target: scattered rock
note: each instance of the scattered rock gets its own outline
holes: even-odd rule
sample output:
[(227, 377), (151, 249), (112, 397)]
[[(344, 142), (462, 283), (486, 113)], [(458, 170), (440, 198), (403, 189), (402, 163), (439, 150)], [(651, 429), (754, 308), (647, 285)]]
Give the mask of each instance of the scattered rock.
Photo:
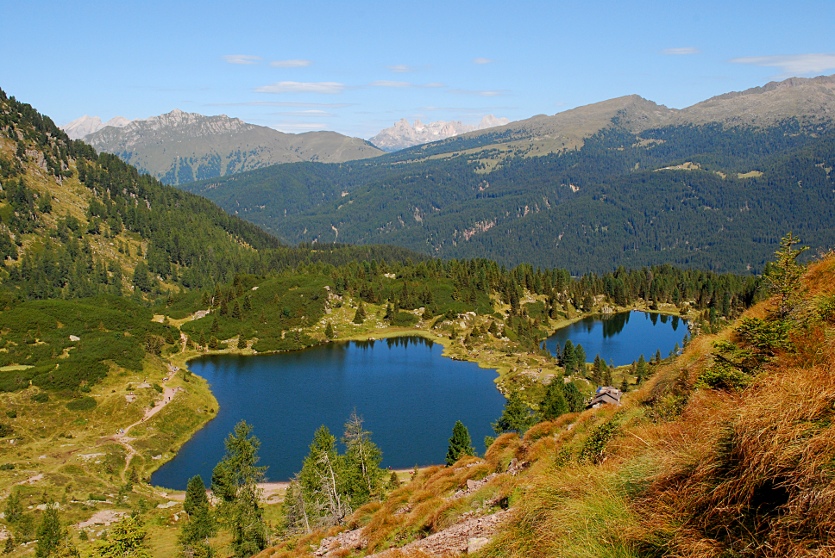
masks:
[[(123, 517), (129, 513), (125, 511), (103, 510), (97, 512), (89, 519), (76, 525), (77, 529), (82, 529), (97, 525), (107, 526), (118, 521)], [(101, 532), (99, 534), (100, 537)]]
[[(469, 551), (469, 542), (474, 539), (484, 539), (484, 545), (488, 543), (490, 537), (494, 534), (499, 524), (508, 517), (509, 512), (504, 510), (491, 515), (483, 516), (470, 519), (452, 526), (444, 530), (408, 544), (398, 550), (408, 556), (411, 552), (420, 551), (431, 556), (445, 556), (465, 553)], [(371, 556), (385, 558), (394, 554), (393, 550), (387, 550)]]
[(367, 541), (361, 537), (362, 529), (355, 529), (350, 531), (340, 533), (333, 537), (327, 537), (322, 540), (318, 549), (313, 554), (320, 557), (343, 556), (346, 550), (360, 550), (366, 547)]
[(75, 335), (69, 335), (69, 339), (71, 342), (75, 342), (80, 341), (80, 337), (79, 337)]

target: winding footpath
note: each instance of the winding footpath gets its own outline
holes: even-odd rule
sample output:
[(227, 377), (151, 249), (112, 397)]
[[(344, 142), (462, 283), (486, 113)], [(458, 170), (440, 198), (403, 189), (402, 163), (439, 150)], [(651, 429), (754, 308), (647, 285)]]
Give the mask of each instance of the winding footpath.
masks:
[[(128, 435), (131, 429), (136, 426), (144, 423), (163, 409), (172, 401), (181, 388), (168, 387), (168, 383), (180, 369), (169, 363), (168, 365), (169, 375), (164, 380), (162, 384), (163, 389), (160, 400), (154, 402), (154, 406), (147, 409), (141, 419), (122, 429), (114, 435), (103, 440), (117, 442), (124, 448), (126, 453), (124, 469), (120, 473), (121, 480), (125, 481), (132, 459), (138, 453), (131, 443), (134, 439)], [(138, 385), (139, 388), (152, 387), (146, 383)]]

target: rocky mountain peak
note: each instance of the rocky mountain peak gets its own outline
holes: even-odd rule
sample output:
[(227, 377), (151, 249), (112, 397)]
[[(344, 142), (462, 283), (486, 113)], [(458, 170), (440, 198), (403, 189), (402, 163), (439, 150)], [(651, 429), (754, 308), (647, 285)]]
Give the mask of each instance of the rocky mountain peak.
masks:
[(118, 128), (123, 127), (130, 123), (131, 121), (121, 116), (117, 116), (103, 123), (100, 117), (85, 115), (61, 127), (71, 139), (81, 139), (106, 127), (110, 126)]
[(404, 117), (396, 122), (392, 126), (381, 131), (369, 140), (374, 145), (386, 151), (394, 151), (422, 144), (445, 139), (469, 132), (506, 124), (510, 121), (506, 118), (498, 118), (493, 115), (485, 115), (477, 125), (471, 125), (458, 121), (437, 121), (426, 124), (417, 118), (412, 125)]

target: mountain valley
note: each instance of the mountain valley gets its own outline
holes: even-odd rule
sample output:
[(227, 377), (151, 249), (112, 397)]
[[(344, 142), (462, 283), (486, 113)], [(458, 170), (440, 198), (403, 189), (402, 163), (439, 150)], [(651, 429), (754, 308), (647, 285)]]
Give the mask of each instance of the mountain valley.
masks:
[[(0, 544), (10, 558), (37, 556), (482, 556), (824, 556), (835, 535), (833, 380), (835, 316), (835, 183), (835, 77), (790, 80), (718, 97), (677, 112), (633, 95), (386, 153), (364, 142), (336, 134), (292, 139), (309, 143), (266, 149), (271, 134), (238, 120), (177, 112), (88, 134), (124, 147), (119, 157), (66, 134), (46, 115), (0, 90), (0, 511)], [(451, 424), (448, 454), (430, 457), (438, 465), (406, 471), (384, 470), (357, 408), (342, 433), (310, 432), (310, 452), (287, 482), (264, 485), (257, 458), (260, 441), (244, 421), (236, 425), (210, 479), (192, 478), (185, 492), (151, 485), (150, 476), (219, 412), (212, 386), (188, 369), (193, 358), (289, 352), (352, 340), (369, 343), (406, 335), (441, 345), (445, 357), (478, 363), (507, 400), (479, 457), (463, 423)], [(553, 353), (542, 344), (555, 331), (588, 316), (607, 318), (629, 309), (685, 325), (684, 345), (618, 367), (567, 342)], [(122, 160), (133, 146), (147, 148), (146, 165), (175, 137), (173, 129), (193, 143), (180, 166), (158, 168), (170, 181), (208, 179), (171, 186)], [(595, 409), (589, 402), (603, 385), (619, 399)], [(268, 152), (295, 160), (260, 168), (255, 155)], [(330, 150), (332, 162), (313, 147), (317, 142)], [(317, 390), (316, 377), (298, 389)]]

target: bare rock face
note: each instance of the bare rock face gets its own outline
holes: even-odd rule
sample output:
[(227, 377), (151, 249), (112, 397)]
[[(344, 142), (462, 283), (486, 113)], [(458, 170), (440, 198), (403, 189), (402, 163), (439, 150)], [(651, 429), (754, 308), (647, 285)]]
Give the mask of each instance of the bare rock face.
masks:
[(89, 135), (109, 126), (116, 128), (120, 128), (128, 125), (131, 121), (121, 116), (117, 116), (104, 123), (98, 116), (91, 116), (85, 115), (61, 127), (71, 139), (82, 139)]
[(181, 184), (198, 180), (215, 178), (280, 163), (308, 161), (329, 162), (340, 162), (377, 156), (383, 152), (364, 140), (346, 136), (333, 132), (312, 132), (300, 134), (287, 134), (267, 127), (254, 125), (225, 115), (207, 116), (176, 109), (168, 113), (141, 120), (130, 121), (115, 119), (102, 126), (97, 118), (85, 120), (74, 127), (78, 133), (91, 129), (82, 139), (99, 151), (115, 154), (125, 161), (169, 184)]
[(381, 131), (369, 140), (374, 145), (386, 151), (394, 151), (431, 142), (445, 139), (465, 133), (503, 125), (510, 121), (506, 118), (499, 118), (492, 115), (485, 115), (477, 125), (465, 124), (459, 121), (436, 121), (425, 124), (419, 120), (415, 120), (414, 124), (410, 124), (406, 119), (401, 119), (392, 126)]

